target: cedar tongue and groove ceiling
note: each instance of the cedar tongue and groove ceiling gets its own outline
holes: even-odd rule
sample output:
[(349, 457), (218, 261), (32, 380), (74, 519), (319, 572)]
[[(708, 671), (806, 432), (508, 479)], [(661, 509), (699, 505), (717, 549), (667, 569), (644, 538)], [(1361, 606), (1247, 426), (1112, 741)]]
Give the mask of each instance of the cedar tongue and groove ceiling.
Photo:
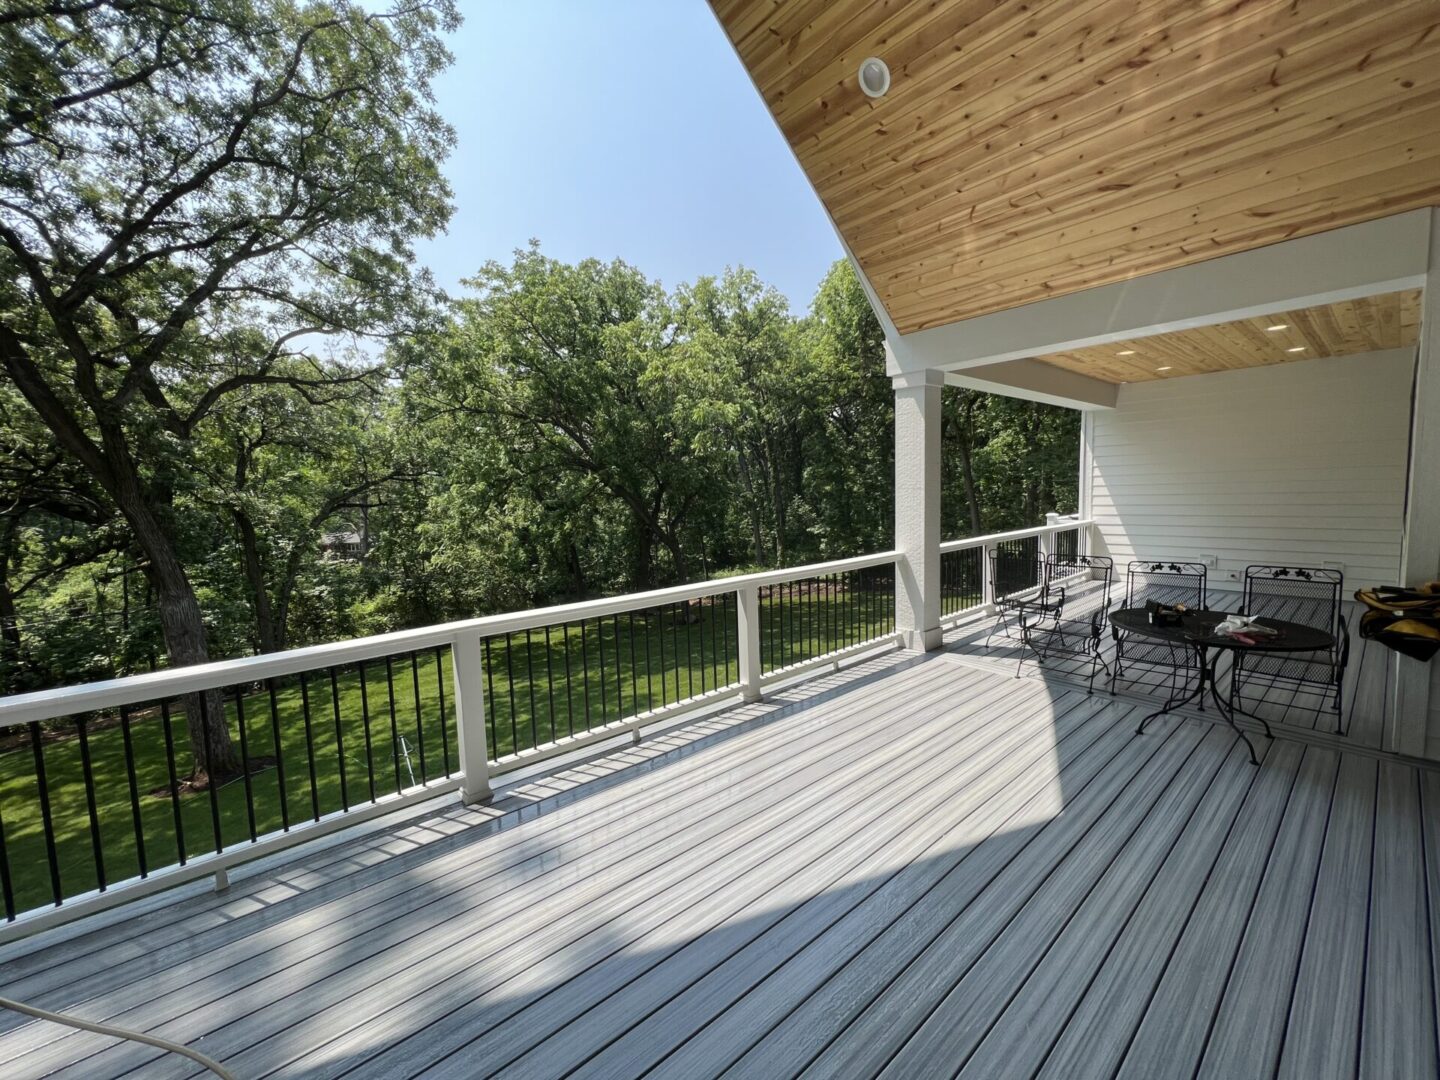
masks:
[[(929, 0), (711, 0), (711, 4), (833, 219), (902, 334), (1440, 202), (1440, 0)], [(893, 83), (884, 98), (868, 99), (856, 83), (860, 61), (873, 54), (889, 64)]]

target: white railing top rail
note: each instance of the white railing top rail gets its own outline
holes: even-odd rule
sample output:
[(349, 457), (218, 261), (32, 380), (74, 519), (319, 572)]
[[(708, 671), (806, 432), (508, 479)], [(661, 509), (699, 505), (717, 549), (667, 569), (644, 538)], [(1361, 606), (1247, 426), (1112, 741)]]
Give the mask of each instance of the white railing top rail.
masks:
[(991, 545), (1002, 542), (1029, 538), (1055, 532), (1062, 532), (1093, 524), (1093, 519), (1082, 519), (1078, 517), (1060, 518), (1054, 523), (1029, 528), (946, 541), (940, 545), (940, 551), (944, 553)]
[(721, 578), (648, 591), (470, 619), (279, 652), (172, 669), (0, 698), (0, 728), (147, 702), (447, 645), (463, 635), (487, 637), (625, 612), (822, 575), (853, 571), (894, 563), (899, 553), (893, 550), (863, 556)]

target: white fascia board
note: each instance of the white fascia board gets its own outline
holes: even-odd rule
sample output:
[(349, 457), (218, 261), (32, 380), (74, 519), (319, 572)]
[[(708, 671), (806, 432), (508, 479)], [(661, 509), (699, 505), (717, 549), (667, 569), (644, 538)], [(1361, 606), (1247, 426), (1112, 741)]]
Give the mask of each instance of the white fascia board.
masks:
[(947, 384), (1017, 398), (1082, 410), (1114, 409), (1119, 388), (1114, 384), (1033, 359), (1017, 359), (945, 373)]
[(953, 371), (1173, 331), (1425, 286), (1432, 210), (1425, 208), (1144, 276), (890, 339), (892, 373), (927, 368)]

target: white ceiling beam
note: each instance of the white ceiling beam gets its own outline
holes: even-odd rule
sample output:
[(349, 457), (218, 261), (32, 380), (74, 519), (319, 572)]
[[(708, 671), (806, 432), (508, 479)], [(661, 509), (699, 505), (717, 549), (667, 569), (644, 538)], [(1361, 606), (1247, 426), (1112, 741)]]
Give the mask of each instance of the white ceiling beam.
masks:
[(945, 378), (946, 384), (1012, 397), (1082, 410), (1114, 409), (1119, 388), (1114, 384), (1033, 359), (1019, 359), (947, 372)]
[(1422, 209), (1186, 266), (890, 339), (891, 373), (929, 368), (955, 371), (1022, 358), (1130, 340), (1146, 336), (1424, 286), (1428, 265), (1431, 209)]

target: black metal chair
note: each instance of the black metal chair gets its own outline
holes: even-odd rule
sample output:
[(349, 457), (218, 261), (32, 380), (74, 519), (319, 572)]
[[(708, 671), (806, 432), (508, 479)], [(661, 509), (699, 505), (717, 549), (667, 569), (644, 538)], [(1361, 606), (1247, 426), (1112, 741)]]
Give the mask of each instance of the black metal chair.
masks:
[[(1343, 605), (1344, 576), (1339, 570), (1288, 566), (1252, 565), (1245, 570), (1242, 613), (1254, 617), (1282, 619), (1327, 631), (1335, 638), (1332, 649), (1313, 653), (1236, 653), (1231, 671), (1231, 696), (1243, 712), (1266, 701), (1287, 711), (1295, 709), (1318, 714), (1327, 710), (1335, 715), (1337, 732), (1344, 734), (1342, 706), (1345, 671), (1348, 663), (1350, 645)], [(1277, 698), (1266, 697), (1272, 691), (1277, 691)]]
[[(1124, 608), (1136, 608), (1152, 602), (1173, 606), (1182, 604), (1193, 610), (1206, 610), (1208, 599), (1208, 570), (1204, 564), (1195, 562), (1135, 560), (1128, 563)], [(1110, 673), (1110, 691), (1115, 694), (1117, 683), (1129, 669), (1137, 669), (1142, 673), (1159, 673), (1169, 680), (1171, 697), (1177, 696), (1182, 676), (1187, 686), (1192, 677), (1198, 681), (1200, 674), (1195, 649), (1125, 633), (1112, 625), (1111, 630), (1115, 648), (1114, 666)]]
[(1046, 557), (1046, 578), (1054, 588), (1068, 587), (1072, 598), (1078, 597), (1087, 611), (1071, 618), (1059, 617), (1035, 642), (1041, 664), (1056, 657), (1081, 663), (1088, 669), (1088, 692), (1093, 693), (1095, 678), (1101, 669), (1110, 674), (1110, 667), (1103, 654), (1102, 635), (1108, 620), (1115, 564), (1111, 558), (1070, 553), (1053, 553)]
[(987, 651), (998, 628), (1003, 638), (1021, 645), (1033, 647), (1028, 635), (1043, 621), (1058, 622), (1064, 608), (1065, 592), (1063, 587), (1052, 588), (1047, 573), (1046, 561), (1031, 553), (997, 546), (987, 552), (990, 566), (988, 599), (999, 617), (991, 627), (985, 643)]

